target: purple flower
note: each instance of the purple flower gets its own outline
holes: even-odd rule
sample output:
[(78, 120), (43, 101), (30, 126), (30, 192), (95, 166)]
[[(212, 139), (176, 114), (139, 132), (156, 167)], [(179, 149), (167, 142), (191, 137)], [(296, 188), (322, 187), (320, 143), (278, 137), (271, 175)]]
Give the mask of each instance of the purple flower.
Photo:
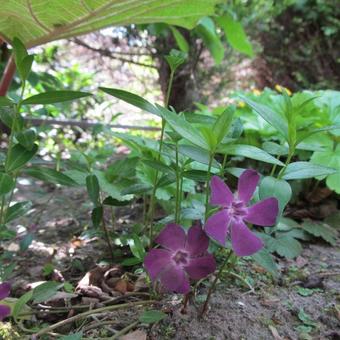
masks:
[(272, 197), (263, 200), (249, 207), (247, 206), (254, 193), (260, 177), (256, 171), (252, 170), (245, 170), (239, 178), (237, 194), (233, 195), (228, 186), (217, 176), (213, 176), (210, 183), (211, 189), (210, 205), (220, 206), (220, 210), (206, 220), (205, 230), (208, 235), (223, 246), (226, 246), (226, 239), (230, 234), (233, 251), (239, 256), (248, 256), (253, 254), (262, 248), (263, 244), (262, 240), (249, 230), (245, 223), (246, 222), (262, 226), (271, 226), (275, 224), (278, 213), (278, 202), (276, 198)]
[(185, 294), (190, 291), (190, 285), (189, 278), (197, 280), (205, 277), (216, 270), (216, 263), (214, 257), (207, 252), (209, 243), (209, 239), (200, 226), (192, 226), (186, 234), (183, 228), (176, 224), (168, 224), (161, 232), (155, 240), (162, 248), (150, 250), (144, 260), (144, 264), (153, 282), (160, 281), (163, 287), (170, 291)]
[[(9, 296), (10, 292), (10, 284), (5, 282), (0, 284), (0, 300), (1, 300)], [(6, 305), (1, 305), (0, 303), (0, 321), (1, 321), (6, 317), (10, 315), (11, 311), (10, 307), (9, 307)]]

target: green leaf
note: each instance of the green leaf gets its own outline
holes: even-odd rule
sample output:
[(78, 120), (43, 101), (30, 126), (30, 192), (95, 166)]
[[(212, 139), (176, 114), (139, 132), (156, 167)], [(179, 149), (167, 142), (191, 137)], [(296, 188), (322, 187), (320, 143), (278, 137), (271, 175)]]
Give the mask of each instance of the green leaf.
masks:
[(264, 142), (262, 145), (263, 150), (273, 155), (284, 156), (282, 155), (287, 155), (289, 150), (287, 146), (276, 144), (278, 143), (270, 142)]
[(24, 44), (18, 37), (14, 37), (12, 43), (14, 58), (17, 68), (19, 68), (24, 58), (28, 56), (28, 53)]
[(159, 110), (160, 114), (166, 121), (170, 125), (173, 130), (193, 144), (202, 148), (209, 151), (210, 150), (209, 146), (203, 137), (198, 130), (194, 128), (191, 124), (187, 122), (183, 116), (180, 116), (175, 113), (160, 106), (156, 104), (156, 105)]
[(247, 157), (248, 158), (257, 160), (272, 164), (276, 164), (281, 166), (285, 165), (282, 162), (277, 159), (261, 149), (254, 146), (241, 144), (233, 144), (229, 145), (224, 145), (219, 147), (217, 151), (231, 155)]
[(178, 69), (177, 68), (185, 62), (187, 58), (187, 54), (181, 51), (179, 51), (172, 49), (169, 55), (165, 56), (165, 58), (170, 67), (171, 71), (174, 72)]
[(110, 196), (109, 196), (105, 198), (103, 202), (104, 205), (115, 206), (125, 206), (130, 204), (131, 202), (131, 200), (120, 201)]
[(4, 124), (15, 132), (21, 130), (24, 124), (23, 119), (20, 115), (17, 115), (16, 123), (14, 127), (13, 125), (15, 116), (16, 115), (13, 107), (1, 107), (0, 105), (0, 119)]
[(0, 196), (2, 196), (12, 191), (12, 190), (15, 186), (15, 182), (12, 178), (12, 177), (7, 174), (3, 173), (0, 173)]
[(152, 104), (145, 99), (137, 95), (124, 90), (111, 88), (99, 87), (100, 90), (112, 96), (122, 100), (138, 108), (158, 116), (160, 115), (158, 109)]
[(34, 287), (32, 299), (34, 303), (40, 303), (48, 300), (55, 295), (62, 286), (63, 288), (63, 283), (61, 283), (53, 281), (49, 281), (41, 284), (35, 288)]
[[(209, 152), (201, 148), (196, 146), (186, 145), (179, 145), (178, 147), (179, 153), (191, 159), (200, 163), (208, 165), (209, 163)], [(212, 165), (212, 167), (219, 169), (220, 168), (220, 164), (215, 160), (213, 160)]]
[(288, 141), (288, 126), (287, 122), (280, 114), (276, 112), (271, 110), (268, 106), (258, 103), (244, 96), (240, 96), (240, 98), (244, 101), (254, 110), (266, 121), (273, 127)]
[(187, 170), (189, 171), (185, 171), (182, 173), (183, 177), (191, 179), (198, 182), (206, 182), (207, 178), (207, 173), (206, 171), (198, 170)]
[(153, 169), (155, 169), (161, 172), (166, 173), (173, 175), (175, 175), (175, 170), (162, 162), (157, 160), (150, 160), (146, 159), (141, 161), (148, 166)]
[(170, 26), (170, 28), (177, 44), (179, 48), (182, 52), (187, 53), (189, 52), (189, 45), (187, 41), (180, 31), (176, 28), (174, 26)]
[(19, 244), (20, 248), (20, 251), (23, 252), (27, 250), (32, 243), (33, 239), (34, 239), (34, 235), (32, 233), (28, 233), (21, 239)]
[(61, 172), (55, 170), (50, 168), (44, 167), (30, 167), (32, 168), (25, 169), (24, 173), (30, 176), (47, 182), (52, 183), (68, 186), (78, 186), (78, 183), (76, 182), (70, 177)]
[(134, 257), (132, 258), (127, 258), (120, 262), (122, 263), (119, 263), (123, 266), (134, 266), (138, 264), (143, 262), (144, 261), (138, 258)]
[(122, 190), (122, 194), (124, 195), (131, 194), (141, 194), (147, 192), (152, 189), (152, 186), (148, 184), (144, 183), (136, 183)]
[(12, 151), (8, 153), (6, 160), (5, 166), (6, 172), (11, 172), (19, 169), (22, 167), (32, 159), (38, 150), (38, 146), (35, 144), (32, 149), (33, 150), (29, 151), (19, 144), (17, 144), (10, 150)]
[(24, 81), (26, 81), (28, 77), (31, 70), (34, 59), (34, 56), (32, 55), (27, 55), (21, 62), (17, 67), (20, 78)]
[(334, 246), (336, 245), (337, 233), (337, 231), (328, 225), (324, 223), (314, 221), (306, 220), (301, 224), (302, 228), (310, 234), (316, 237), (320, 237), (327, 242)]
[(302, 247), (300, 243), (295, 239), (291, 237), (284, 235), (283, 236), (275, 237), (273, 246), (275, 247), (275, 251), (281, 256), (292, 259), (296, 257), (301, 254), (302, 250)]
[(29, 129), (27, 130), (18, 132), (15, 136), (20, 145), (21, 145), (26, 149), (29, 151), (31, 151), (34, 147), (35, 144), (34, 143), (36, 140), (37, 136), (35, 130), (31, 129)]
[(86, 185), (88, 194), (93, 204), (96, 206), (99, 204), (99, 200), (100, 190), (99, 182), (97, 176), (93, 174), (86, 176)]
[(131, 238), (128, 239), (128, 244), (133, 255), (137, 258), (143, 260), (145, 256), (145, 250), (143, 245), (140, 239), (137, 234), (133, 234), (132, 233)]
[(27, 47), (31, 47), (44, 44), (50, 41), (69, 38), (96, 31), (110, 26), (127, 26), (132, 24), (161, 23), (185, 27), (189, 29), (194, 27), (202, 16), (214, 15), (215, 7), (219, 0), (183, 0), (179, 1), (167, 0), (154, 0), (132, 1), (120, 0), (108, 1), (104, 0), (88, 1), (52, 0), (46, 6), (42, 6), (41, 0), (29, 0), (30, 6), (23, 6), (23, 3), (16, 0), (7, 0), (1, 2), (1, 14), (4, 19), (0, 21), (0, 33), (10, 41), (17, 35)]
[(228, 134), (229, 130), (233, 117), (235, 111), (235, 107), (231, 106), (230, 106), (224, 110), (220, 116), (217, 119), (212, 129), (212, 130), (215, 135), (217, 142), (217, 144), (220, 144), (226, 136)]
[(82, 340), (83, 336), (83, 332), (76, 332), (78, 333), (74, 333), (67, 335), (62, 336), (57, 339), (58, 340)]
[(156, 310), (147, 310), (149, 311), (144, 311), (142, 314), (139, 318), (139, 320), (141, 323), (150, 324), (158, 322), (164, 319), (167, 315), (164, 313), (160, 311)]
[(92, 222), (94, 227), (98, 229), (101, 224), (103, 219), (103, 212), (104, 214), (103, 207), (101, 206), (97, 206), (92, 210), (91, 217)]
[(290, 184), (284, 180), (279, 179), (269, 176), (263, 178), (260, 184), (259, 189), (259, 196), (261, 200), (270, 197), (274, 197), (278, 199), (279, 205), (279, 216), (281, 215), (286, 205), (290, 200), (292, 196), (292, 190)]
[(224, 47), (216, 31), (215, 25), (212, 19), (208, 17), (204, 17), (206, 18), (201, 19), (198, 25), (195, 30), (203, 40), (204, 43), (209, 50), (216, 64), (220, 64), (223, 59), (224, 55)]
[(254, 261), (265, 269), (270, 273), (276, 278), (279, 276), (277, 266), (274, 260), (272, 255), (265, 249), (263, 249), (251, 256), (254, 260)]
[(59, 91), (51, 91), (34, 95), (30, 97), (23, 100), (22, 105), (27, 105), (44, 104), (42, 105), (59, 103), (67, 101), (76, 100), (84, 97), (93, 96), (91, 95), (93, 94), (84, 92), (76, 91), (70, 91), (63, 90)]
[(0, 107), (12, 106), (15, 103), (9, 98), (4, 96), (0, 96)]
[(16, 302), (14, 307), (12, 311), (12, 315), (14, 319), (18, 319), (20, 314), (24, 309), (25, 305), (32, 299), (33, 295), (33, 290), (30, 290), (20, 297)]
[(6, 212), (5, 219), (5, 223), (8, 223), (14, 220), (19, 217), (23, 216), (25, 214), (31, 209), (32, 205), (33, 204), (29, 201), (22, 201), (24, 202), (20, 202), (13, 204), (15, 205), (10, 206)]
[(224, 30), (226, 37), (229, 43), (232, 47), (240, 52), (245, 54), (251, 57), (254, 55), (251, 43), (249, 41), (244, 31), (242, 24), (234, 19), (228, 12), (222, 16), (216, 18), (216, 21), (220, 27)]
[(282, 178), (286, 180), (311, 178), (318, 176), (328, 175), (332, 174), (336, 172), (336, 169), (331, 168), (322, 166), (320, 165), (313, 164), (309, 162), (293, 162), (295, 163), (290, 163), (286, 168), (284, 172), (284, 174)]

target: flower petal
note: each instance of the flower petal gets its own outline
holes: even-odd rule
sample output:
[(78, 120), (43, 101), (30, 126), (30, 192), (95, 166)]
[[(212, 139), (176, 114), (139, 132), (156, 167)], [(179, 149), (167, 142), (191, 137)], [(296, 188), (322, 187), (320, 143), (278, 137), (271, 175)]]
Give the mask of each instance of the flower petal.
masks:
[(186, 240), (186, 234), (184, 230), (180, 225), (174, 224), (169, 224), (167, 225), (166, 225), (164, 229), (163, 229), (155, 240), (155, 242), (156, 242), (165, 248), (173, 250), (182, 249), (184, 249), (185, 244)]
[(252, 232), (249, 229), (242, 221), (233, 221), (231, 228), (231, 237), (232, 247), (235, 252), (236, 256), (248, 256), (253, 254), (260, 250), (263, 246), (263, 241), (259, 238)]
[(209, 244), (209, 238), (200, 226), (193, 226), (189, 229), (188, 233), (186, 247), (185, 247), (188, 252), (189, 252), (191, 256), (199, 255), (204, 253), (207, 251)]
[(0, 300), (1, 300), (9, 296), (10, 292), (11, 286), (8, 282), (5, 282), (0, 284)]
[(0, 305), (0, 321), (4, 320), (3, 319), (11, 314), (11, 308), (9, 306), (5, 305)]
[(146, 256), (144, 260), (144, 265), (152, 280), (154, 281), (159, 275), (162, 270), (167, 266), (172, 263), (171, 257), (171, 253), (167, 250), (163, 249), (151, 249)]
[(213, 176), (210, 183), (211, 193), (210, 200), (210, 204), (215, 205), (223, 206), (227, 206), (231, 204), (234, 198), (232, 193), (227, 185), (226, 185), (222, 179), (217, 176)]
[(263, 226), (272, 226), (275, 224), (277, 216), (279, 211), (278, 201), (275, 197), (270, 197), (259, 202), (248, 208), (248, 213), (244, 218), (247, 222), (258, 225)]
[(245, 203), (248, 203), (253, 195), (260, 178), (259, 174), (254, 170), (248, 169), (243, 172), (240, 177), (238, 183), (238, 198)]
[(228, 213), (225, 209), (222, 209), (222, 210), (209, 217), (206, 222), (205, 226), (205, 230), (208, 236), (209, 236), (223, 246), (225, 246), (226, 242), (226, 238), (229, 230), (230, 217)]
[(216, 262), (214, 257), (210, 254), (207, 254), (204, 256), (190, 259), (190, 264), (184, 268), (185, 270), (192, 279), (198, 280), (205, 277), (210, 274), (214, 272), (216, 269)]
[(189, 280), (183, 268), (176, 266), (171, 266), (162, 272), (160, 276), (160, 281), (163, 286), (169, 291), (184, 294), (188, 293), (190, 290), (190, 285)]

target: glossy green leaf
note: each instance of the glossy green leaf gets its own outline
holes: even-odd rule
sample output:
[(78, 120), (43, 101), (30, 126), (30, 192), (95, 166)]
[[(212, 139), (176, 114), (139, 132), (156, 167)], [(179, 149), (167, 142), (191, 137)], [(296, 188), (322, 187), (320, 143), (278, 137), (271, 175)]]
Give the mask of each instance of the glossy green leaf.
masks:
[(137, 258), (143, 260), (145, 256), (145, 250), (143, 245), (138, 235), (134, 234), (128, 239), (128, 244), (133, 255)]
[(53, 169), (52, 168), (42, 167), (30, 167), (32, 168), (25, 169), (24, 173), (30, 176), (41, 180), (46, 182), (58, 184), (68, 186), (78, 186), (78, 183), (73, 180), (72, 178), (61, 172)]
[(336, 173), (336, 169), (314, 164), (309, 162), (293, 162), (295, 163), (290, 163), (286, 168), (282, 177), (284, 180), (301, 179), (310, 178), (318, 176), (328, 175)]
[(38, 147), (35, 143), (31, 151), (29, 151), (25, 148), (19, 144), (16, 144), (7, 155), (5, 166), (6, 172), (11, 172), (19, 169), (22, 167), (32, 159), (38, 150)]
[(281, 236), (277, 237), (274, 240), (274, 244), (275, 250), (279, 255), (287, 258), (292, 259), (300, 255), (302, 251), (302, 247), (300, 243), (300, 242), (293, 238), (286, 235)]
[(259, 196), (261, 200), (270, 197), (274, 197), (278, 199), (279, 205), (279, 215), (281, 215), (286, 205), (290, 200), (292, 196), (292, 190), (290, 185), (287, 181), (269, 176), (263, 178), (260, 184), (259, 189)]
[(17, 114), (16, 122), (15, 126), (13, 126), (15, 114), (14, 108), (12, 107), (1, 107), (0, 105), (0, 119), (8, 128), (13, 129), (16, 133), (16, 131), (20, 131), (24, 124), (23, 119), (20, 115), (18, 116)]
[(8, 208), (5, 215), (5, 223), (8, 223), (14, 220), (19, 217), (23, 216), (24, 215), (31, 209), (32, 205), (33, 204), (29, 201), (22, 201), (24, 202), (20, 202), (16, 203)]
[(14, 307), (12, 311), (12, 315), (14, 319), (20, 319), (19, 317), (22, 312), (24, 309), (26, 304), (32, 299), (33, 295), (33, 290), (30, 290), (21, 296), (16, 302)]
[(159, 116), (159, 110), (152, 104), (145, 99), (137, 95), (124, 90), (111, 88), (99, 87), (100, 90), (112, 96), (122, 100), (138, 108), (148, 112), (156, 115)]
[(139, 320), (141, 323), (150, 324), (158, 322), (164, 319), (167, 315), (164, 313), (160, 311), (156, 310), (147, 310), (149, 311), (144, 311), (142, 314), (139, 318)]
[(285, 165), (282, 162), (277, 159), (261, 149), (254, 146), (241, 144), (233, 144), (229, 145), (224, 145), (218, 148), (218, 151), (224, 153), (231, 155), (247, 157), (248, 158), (253, 159), (272, 164), (276, 164), (281, 166)]
[(31, 129), (29, 129), (27, 130), (18, 132), (15, 136), (20, 145), (22, 146), (29, 151), (31, 151), (34, 147), (37, 136), (35, 130)]
[(177, 44), (179, 48), (182, 52), (187, 53), (189, 52), (189, 44), (185, 38), (182, 34), (176, 27), (172, 26), (170, 26), (170, 28)]
[(15, 183), (12, 177), (7, 174), (3, 173), (0, 173), (0, 196), (4, 195), (12, 191), (12, 190), (15, 186)]
[(93, 204), (96, 206), (99, 204), (100, 188), (99, 182), (97, 176), (93, 174), (86, 176), (86, 185), (88, 194)]
[(92, 223), (95, 228), (99, 228), (100, 224), (101, 225), (103, 218), (103, 212), (104, 214), (103, 207), (101, 206), (97, 206), (92, 210), (91, 217)]
[(103, 202), (104, 205), (115, 206), (125, 206), (131, 204), (131, 200), (121, 201), (117, 200), (110, 196), (109, 196), (105, 198)]
[(203, 40), (205, 45), (209, 50), (216, 64), (220, 64), (223, 59), (224, 55), (224, 47), (216, 30), (215, 25), (212, 19), (208, 17), (204, 17), (206, 18), (201, 19), (198, 25), (195, 30)]
[(269, 153), (269, 154), (281, 156), (289, 154), (288, 153), (288, 147), (284, 145), (280, 145), (276, 143), (272, 142), (264, 142), (262, 145), (263, 150)]
[(16, 36), (20, 38), (27, 47), (41, 45), (54, 40), (66, 39), (113, 26), (127, 26), (133, 24), (160, 23), (193, 28), (201, 17), (213, 15), (215, 11), (215, 6), (220, 0), (183, 0), (179, 1), (167, 0), (152, 0), (134, 1), (117, 0), (113, 1), (103, 0), (49, 0), (48, 5), (40, 0), (29, 0), (29, 7), (26, 2), (14, 0), (6, 0), (1, 3), (2, 20), (0, 20), (0, 33), (10, 41)]
[(231, 124), (235, 110), (235, 107), (230, 106), (225, 110), (223, 111), (221, 115), (217, 118), (215, 123), (213, 126), (212, 131), (216, 138), (217, 144), (220, 144), (226, 136), (228, 134)]
[(26, 81), (28, 77), (31, 70), (34, 59), (34, 56), (32, 55), (27, 55), (21, 62), (17, 67), (20, 78), (24, 81)]
[(251, 256), (257, 264), (258, 264), (265, 269), (270, 273), (276, 278), (279, 276), (278, 272), (277, 265), (274, 260), (272, 255), (265, 249), (263, 249)]
[(310, 234), (316, 237), (320, 237), (333, 246), (335, 246), (337, 242), (337, 231), (328, 225), (324, 223), (318, 222), (317, 221), (305, 220), (301, 225), (302, 228)]
[(166, 121), (170, 125), (173, 130), (186, 139), (197, 146), (209, 151), (209, 146), (203, 137), (198, 130), (194, 128), (191, 124), (187, 122), (183, 116), (181, 116), (156, 104), (156, 105), (159, 110), (160, 114)]
[[(178, 147), (179, 153), (186, 156), (191, 159), (200, 163), (208, 165), (209, 163), (209, 152), (199, 147), (190, 145), (179, 145)], [(213, 160), (212, 165), (212, 167), (219, 169), (220, 168), (220, 164), (215, 160)]]
[(12, 106), (14, 104), (12, 100), (9, 98), (4, 96), (0, 96), (0, 107)]
[(176, 50), (172, 49), (174, 50), (171, 50), (169, 55), (165, 56), (165, 58), (170, 67), (171, 71), (174, 72), (178, 69), (177, 68), (185, 62), (187, 58), (187, 54), (181, 51)]
[(30, 105), (41, 104), (45, 105), (48, 104), (52, 104), (75, 100), (93, 95), (90, 93), (83, 92), (77, 91), (70, 91), (62, 90), (60, 91), (51, 91), (34, 95), (30, 97), (23, 100), (22, 104), (25, 105)]
[(54, 296), (58, 291), (64, 284), (59, 282), (52, 281), (48, 281), (41, 284), (35, 288), (34, 287), (32, 298), (34, 303), (40, 303), (46, 301)]
[(19, 68), (22, 62), (28, 55), (27, 49), (26, 48), (24, 44), (18, 37), (14, 36), (12, 41), (13, 53), (16, 66)]
[(278, 113), (272, 110), (272, 109), (265, 105), (256, 102), (244, 96), (240, 96), (240, 98), (244, 101), (254, 110), (266, 121), (273, 127), (288, 141), (288, 125), (286, 120)]
[(231, 14), (227, 13), (222, 16), (216, 18), (216, 21), (220, 27), (224, 30), (227, 40), (234, 49), (251, 57), (254, 55), (251, 43), (249, 41), (244, 31), (242, 24), (234, 19)]

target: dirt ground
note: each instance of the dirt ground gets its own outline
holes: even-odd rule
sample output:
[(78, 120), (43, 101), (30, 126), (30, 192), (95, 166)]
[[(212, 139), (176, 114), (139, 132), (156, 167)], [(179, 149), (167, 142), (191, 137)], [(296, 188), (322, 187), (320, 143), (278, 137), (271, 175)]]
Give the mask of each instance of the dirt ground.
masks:
[[(189, 304), (186, 314), (181, 313), (181, 296), (164, 295), (160, 306), (154, 306), (167, 313), (167, 317), (153, 326), (140, 326), (139, 329), (148, 334), (148, 339), (217, 339), (255, 339), (340, 339), (340, 259), (339, 244), (333, 247), (321, 242), (315, 243), (306, 243), (302, 254), (294, 260), (277, 259), (281, 274), (276, 283), (262, 268), (250, 261), (241, 260), (235, 269), (236, 276), (228, 276), (221, 282), (212, 298), (209, 311), (203, 320), (197, 318), (199, 306), (206, 293), (206, 287), (201, 285), (194, 300)], [(34, 239), (29, 249), (19, 254), (16, 259), (17, 265), (12, 279), (14, 295), (18, 297), (25, 291), (26, 287), (34, 282), (45, 280), (44, 272), (48, 263), (52, 263), (57, 272), (74, 285), (90, 270), (103, 259), (107, 259), (103, 242), (95, 238), (91, 239), (90, 233), (85, 237), (79, 237), (89, 224), (91, 206), (83, 189), (49, 187), (38, 182), (30, 183), (23, 181), (15, 199), (34, 201), (31, 214), (15, 223), (29, 230), (34, 234)], [(140, 206), (122, 209), (117, 212), (115, 229), (128, 228), (139, 215)], [(117, 328), (125, 327), (136, 315), (136, 311), (110, 313), (111, 318), (119, 322)], [(15, 243), (8, 243), (5, 248), (15, 250)]]

